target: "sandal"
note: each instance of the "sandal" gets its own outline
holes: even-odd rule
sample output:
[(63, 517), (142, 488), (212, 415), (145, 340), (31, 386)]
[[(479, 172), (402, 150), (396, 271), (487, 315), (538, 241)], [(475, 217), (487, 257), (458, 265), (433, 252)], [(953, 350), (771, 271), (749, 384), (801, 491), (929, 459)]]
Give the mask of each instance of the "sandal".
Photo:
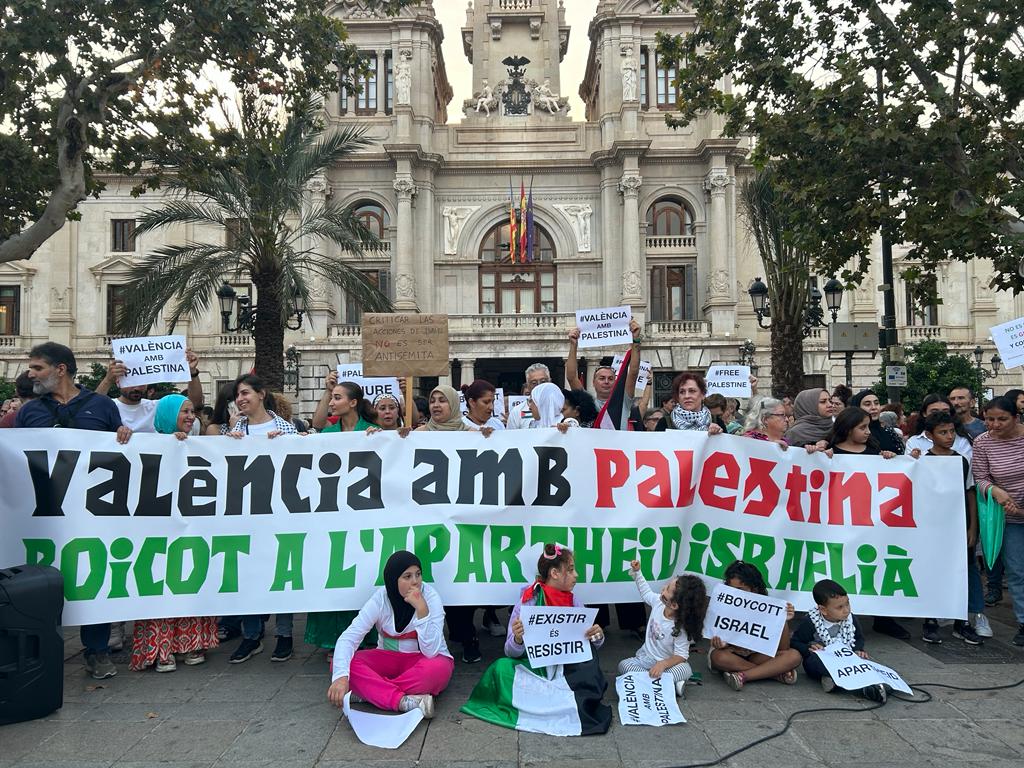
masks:
[(743, 672), (726, 672), (723, 676), (727, 685), (735, 691), (741, 691), (745, 682), (745, 676)]
[(775, 679), (781, 683), (788, 685), (794, 685), (797, 681), (797, 673), (795, 669), (774, 677)]

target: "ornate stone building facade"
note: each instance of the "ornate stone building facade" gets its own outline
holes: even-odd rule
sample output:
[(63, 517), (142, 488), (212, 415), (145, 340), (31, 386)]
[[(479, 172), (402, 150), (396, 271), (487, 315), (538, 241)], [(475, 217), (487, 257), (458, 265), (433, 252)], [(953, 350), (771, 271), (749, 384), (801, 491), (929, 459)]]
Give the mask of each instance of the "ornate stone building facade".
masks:
[[(359, 0), (343, 0), (333, 6), (370, 65), (358, 93), (334, 93), (326, 104), (331, 125), (365, 124), (374, 144), (309, 187), (309, 200), (354, 205), (385, 242), (384, 249), (352, 260), (394, 298), (397, 310), (449, 314), (453, 382), (482, 377), (516, 389), (528, 364), (544, 360), (560, 377), (574, 310), (628, 304), (645, 326), (644, 358), (652, 361), (662, 391), (675, 372), (738, 359), (744, 339), (755, 341), (762, 378), (767, 374), (768, 331), (758, 329), (746, 288), (763, 270), (738, 210), (738, 188), (747, 172), (748, 142), (721, 137), (722, 119), (712, 114), (682, 130), (670, 130), (663, 119), (675, 103), (674, 70), (657, 57), (656, 32), (684, 32), (694, 21), (685, 10), (665, 17), (654, 0), (601, 0), (588, 28), (589, 51), (583, 83), (564, 83), (559, 69), (570, 39), (562, 0), (474, 0), (461, 30), (442, 30), (430, 1), (407, 9), (397, 18), (380, 17)], [(29, 262), (0, 265), (0, 375), (12, 376), (23, 367), (26, 348), (49, 337), (77, 349), (84, 363), (104, 359), (125, 276), (134, 257), (167, 241), (201, 236), (186, 228), (135, 238), (132, 230), (139, 211), (158, 202), (157, 196), (130, 197), (131, 179), (109, 179), (106, 193), (81, 205), (82, 221), (70, 223)], [(1024, 314), (1020, 301), (987, 291), (987, 264), (949, 264), (938, 275), (942, 305), (920, 313), (904, 305), (905, 285), (897, 285), (901, 342), (936, 336), (965, 351), (985, 342), (989, 326)], [(330, 285), (315, 285), (315, 298), (302, 328), (286, 339), (301, 352), (301, 386), (306, 404), (316, 399), (328, 367), (360, 358), (360, 309)], [(252, 366), (252, 343), (248, 335), (225, 332), (216, 311), (182, 329), (200, 354), (206, 392)], [(535, 258), (527, 264), (509, 259), (509, 199), (519, 197), (520, 184), (533, 193), (536, 233)], [(445, 34), (458, 35), (473, 69), (471, 93), (452, 93), (440, 44)], [(840, 319), (878, 322), (881, 302), (873, 275), (860, 290), (846, 293)], [(805, 367), (824, 385), (843, 380), (843, 363), (827, 360), (824, 331), (805, 344)], [(877, 362), (857, 363), (857, 384), (877, 379)], [(569, 116), (568, 88), (578, 89), (586, 115)], [(589, 366), (615, 350), (586, 351)], [(1000, 377), (998, 387), (1020, 382), (1017, 371)], [(447, 122), (453, 104), (464, 113), (461, 123)], [(234, 284), (236, 292), (253, 294), (250, 285)]]

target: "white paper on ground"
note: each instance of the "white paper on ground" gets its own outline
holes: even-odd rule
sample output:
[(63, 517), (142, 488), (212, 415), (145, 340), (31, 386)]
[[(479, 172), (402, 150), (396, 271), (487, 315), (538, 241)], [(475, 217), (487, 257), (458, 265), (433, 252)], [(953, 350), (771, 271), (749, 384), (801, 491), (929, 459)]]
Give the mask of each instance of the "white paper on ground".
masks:
[(424, 718), (423, 713), (419, 708), (397, 715), (387, 715), (363, 712), (351, 708), (351, 691), (344, 698), (344, 713), (354, 732), (361, 742), (370, 746), (387, 749), (395, 749), (401, 746)]
[(676, 700), (673, 676), (665, 671), (658, 680), (653, 680), (648, 672), (632, 672), (616, 677), (616, 690), (619, 700), (619, 719), (625, 725), (646, 725), (658, 727), (665, 725), (686, 722)]
[(912, 695), (912, 690), (895, 670), (870, 659), (862, 659), (849, 647), (834, 644), (815, 652), (821, 660), (835, 683), (842, 688), (849, 690), (859, 690), (870, 685), (884, 684), (896, 690)]

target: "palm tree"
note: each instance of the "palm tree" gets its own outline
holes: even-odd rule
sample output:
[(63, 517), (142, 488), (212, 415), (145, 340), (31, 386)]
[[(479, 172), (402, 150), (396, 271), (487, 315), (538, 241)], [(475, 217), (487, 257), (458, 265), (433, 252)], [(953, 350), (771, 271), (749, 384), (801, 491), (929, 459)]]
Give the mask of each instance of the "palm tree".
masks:
[(117, 324), (121, 333), (146, 334), (166, 306), (170, 306), (169, 332), (185, 315), (194, 320), (216, 305), (216, 292), (226, 278), (249, 279), (256, 290), (258, 306), (253, 325), (256, 371), (276, 390), (283, 384), (284, 325), (296, 302), (308, 304), (310, 297), (309, 280), (313, 275), (341, 288), (366, 311), (392, 311), (391, 301), (357, 269), (339, 257), (325, 254), (303, 244), (331, 240), (344, 252), (360, 254), (380, 247), (380, 240), (357, 217), (353, 209), (327, 204), (303, 207), (304, 187), (317, 175), (370, 143), (362, 126), (324, 132), (319, 129), (316, 104), (295, 111), (283, 126), (274, 120), (272, 108), (255, 99), (242, 98), (241, 127), (228, 131), (234, 151), (211, 169), (196, 173), (194, 162), (189, 171), (171, 175), (167, 187), (175, 197), (161, 208), (143, 213), (135, 232), (140, 234), (176, 224), (192, 224), (217, 233), (228, 231), (230, 236), (209, 241), (164, 246), (141, 259), (130, 273), (130, 290)]
[(810, 270), (810, 256), (807, 251), (794, 245), (787, 229), (787, 217), (793, 210), (787, 197), (776, 188), (772, 169), (766, 166), (743, 184), (741, 195), (746, 220), (755, 240), (764, 266), (771, 313), (771, 362), (772, 389), (774, 394), (793, 396), (803, 389), (803, 325), (806, 312)]

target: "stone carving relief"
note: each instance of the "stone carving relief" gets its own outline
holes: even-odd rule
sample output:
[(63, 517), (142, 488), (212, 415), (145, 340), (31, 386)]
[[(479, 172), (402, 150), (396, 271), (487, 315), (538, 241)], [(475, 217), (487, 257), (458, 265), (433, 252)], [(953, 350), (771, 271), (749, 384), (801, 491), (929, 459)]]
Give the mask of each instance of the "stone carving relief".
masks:
[(705, 190), (709, 192), (713, 195), (718, 194), (724, 194), (725, 188), (729, 185), (730, 181), (729, 177), (724, 169), (714, 169), (706, 175), (704, 183)]
[(51, 314), (66, 314), (70, 312), (71, 287), (68, 287), (61, 291), (56, 288), (51, 288), (50, 305)]
[(639, 97), (637, 71), (637, 66), (632, 56), (632, 47), (627, 46), (622, 49), (623, 60), (621, 65), (622, 83), (622, 93), (623, 101), (636, 101)]
[(340, 0), (342, 18), (361, 19), (368, 19), (375, 18), (380, 19), (387, 18), (387, 14), (382, 10), (378, 8), (370, 8), (364, 0)]
[(407, 177), (399, 177), (393, 183), (393, 187), (397, 194), (399, 200), (410, 200), (417, 193), (417, 187), (411, 178)]
[(710, 273), (707, 280), (707, 295), (717, 297), (729, 295), (730, 280), (729, 273), (724, 269), (717, 269)]
[(540, 38), (542, 29), (542, 20), (539, 18), (531, 18), (529, 23), (530, 29), (531, 39), (536, 40)]
[(488, 118), (491, 114), (492, 110), (496, 110), (498, 106), (498, 101), (493, 90), (489, 84), (488, 80), (484, 79), (481, 91), (475, 93), (472, 99), (465, 100), (463, 108), (465, 112), (472, 111), (476, 113), (484, 112)]
[(558, 204), (553, 206), (562, 213), (571, 224), (576, 238), (579, 252), (588, 252), (592, 251), (591, 220), (594, 208), (589, 204)]
[(415, 300), (415, 280), (413, 276), (408, 274), (399, 274), (395, 283), (396, 297), (399, 299)]
[(450, 255), (457, 254), (458, 241), (463, 227), (466, 221), (480, 206), (443, 206), (442, 215), (445, 219), (444, 234), (444, 253)]
[(623, 274), (623, 288), (622, 290), (624, 298), (634, 298), (642, 296), (642, 287), (639, 273), (635, 271), (630, 271)]
[(501, 20), (494, 20), (490, 22), (490, 28), (492, 40), (496, 41), (501, 39), (502, 29), (502, 24)]
[(642, 178), (639, 174), (633, 173), (626, 173), (621, 178), (618, 186), (621, 194), (627, 198), (636, 198), (642, 185)]
[(536, 108), (547, 112), (550, 114), (557, 114), (563, 111), (567, 114), (569, 110), (568, 97), (561, 97), (551, 91), (550, 78), (545, 78), (544, 83), (538, 86), (535, 82), (531, 81), (534, 104)]
[(328, 185), (326, 177), (322, 174), (318, 174), (310, 179), (306, 185), (306, 190), (315, 196), (326, 196), (328, 189)]
[(409, 105), (411, 98), (411, 86), (412, 82), (411, 67), (412, 51), (409, 49), (402, 49), (399, 53), (399, 61), (395, 69), (395, 80), (396, 102), (400, 105)]

